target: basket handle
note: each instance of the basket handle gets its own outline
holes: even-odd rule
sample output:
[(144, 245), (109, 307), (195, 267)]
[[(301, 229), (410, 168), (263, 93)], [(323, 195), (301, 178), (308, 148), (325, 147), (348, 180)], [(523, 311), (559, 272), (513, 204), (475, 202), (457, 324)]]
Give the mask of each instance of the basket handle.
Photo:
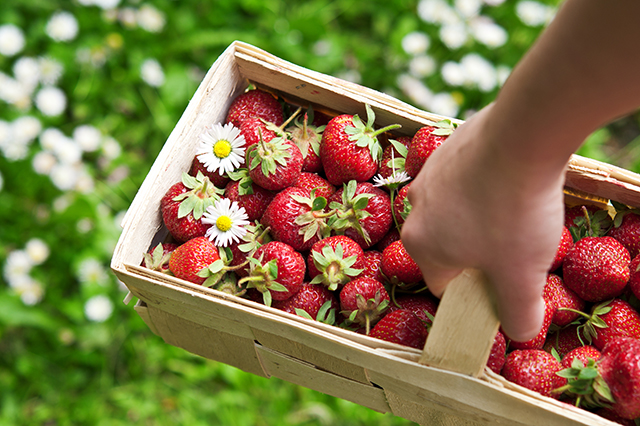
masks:
[(439, 305), (421, 357), (419, 363), (475, 377), (479, 377), (483, 372), (491, 350), (499, 325), (496, 308), (491, 296), (486, 276), (481, 271), (474, 269), (465, 269), (448, 284)]

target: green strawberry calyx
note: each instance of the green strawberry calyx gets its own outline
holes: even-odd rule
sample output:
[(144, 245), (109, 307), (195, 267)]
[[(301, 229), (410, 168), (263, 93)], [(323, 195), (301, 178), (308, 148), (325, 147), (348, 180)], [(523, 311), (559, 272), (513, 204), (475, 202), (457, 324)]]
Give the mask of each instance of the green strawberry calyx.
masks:
[(230, 179), (238, 182), (238, 195), (249, 195), (253, 194), (253, 181), (249, 175), (249, 171), (245, 166), (234, 171), (226, 173)]
[(318, 311), (315, 319), (311, 317), (309, 313), (303, 309), (299, 308), (295, 308), (294, 310), (297, 315), (308, 319), (331, 325), (335, 324), (335, 310), (332, 306), (332, 302), (328, 299), (321, 307)]
[(572, 360), (571, 367), (562, 370), (556, 373), (559, 376), (567, 379), (567, 384), (559, 388), (552, 390), (553, 393), (566, 393), (577, 398), (575, 404), (578, 407), (583, 406), (588, 408), (605, 407), (615, 402), (613, 396), (609, 387), (597, 369), (597, 361), (593, 359), (589, 358), (586, 365), (577, 357)]
[(199, 171), (195, 177), (183, 171), (182, 178), (182, 183), (189, 190), (173, 198), (173, 201), (179, 201), (178, 218), (182, 218), (190, 214), (197, 220), (201, 218), (208, 207), (213, 205), (215, 201), (219, 200), (221, 195), (223, 194), (223, 190), (218, 188), (210, 181), (208, 177), (203, 174)]
[(600, 237), (606, 235), (613, 223), (613, 222), (607, 210), (599, 210), (593, 214), (584, 206), (582, 206), (583, 215), (574, 219), (574, 224), (569, 228), (574, 242), (576, 242), (585, 237)]
[(250, 271), (248, 276), (240, 279), (237, 284), (242, 285), (246, 283), (246, 288), (254, 288), (262, 293), (263, 301), (266, 306), (271, 306), (272, 300), (271, 291), (285, 292), (288, 291), (286, 287), (280, 283), (276, 281), (278, 277), (278, 268), (276, 258), (263, 264), (262, 256), (258, 259), (252, 257), (248, 257)]
[(434, 135), (441, 136), (447, 136), (451, 135), (458, 126), (458, 124), (453, 122), (449, 119), (445, 119), (435, 123), (433, 126), (435, 128), (430, 133)]
[(631, 208), (623, 204), (613, 200), (611, 200), (611, 203), (615, 209), (616, 213), (613, 222), (613, 226), (616, 228), (620, 227), (625, 216), (629, 214), (633, 214), (640, 215), (640, 209)]
[(329, 208), (336, 211), (335, 215), (331, 216), (328, 221), (328, 226), (338, 234), (343, 234), (346, 229), (353, 228), (362, 236), (367, 244), (371, 241), (370, 237), (366, 229), (363, 228), (360, 222), (365, 218), (372, 215), (366, 210), (369, 200), (374, 194), (366, 193), (355, 195), (357, 184), (356, 180), (352, 180), (343, 186), (342, 203), (334, 201), (330, 203)]
[(609, 328), (608, 324), (599, 317), (606, 314), (612, 310), (612, 306), (609, 306), (613, 300), (608, 300), (593, 307), (590, 314), (570, 308), (564, 307), (559, 307), (558, 310), (574, 312), (580, 315), (581, 317), (586, 318), (586, 321), (578, 326), (578, 337), (582, 344), (585, 345), (582, 339), (583, 335), (589, 345), (593, 342), (593, 338), (597, 337), (597, 329)]
[(209, 265), (200, 270), (196, 275), (202, 278), (206, 278), (202, 285), (206, 287), (213, 287), (218, 285), (227, 272), (237, 270), (245, 267), (248, 263), (248, 261), (236, 266), (230, 266), (233, 256), (230, 248), (226, 247), (218, 249), (220, 258)]
[(312, 258), (315, 266), (320, 273), (311, 280), (311, 284), (322, 284), (327, 286), (330, 291), (336, 291), (338, 286), (346, 283), (363, 272), (363, 269), (353, 268), (353, 264), (357, 261), (358, 257), (355, 255), (345, 257), (342, 243), (338, 243), (334, 249), (329, 245), (323, 246), (320, 252), (316, 251), (312, 251)]
[(366, 299), (361, 294), (357, 294), (356, 297), (357, 309), (350, 311), (342, 311), (341, 313), (347, 317), (347, 323), (364, 325), (366, 334), (367, 336), (371, 330), (371, 325), (381, 318), (388, 308), (389, 306), (389, 301), (382, 298), (381, 292), (378, 290), (373, 298)]
[(402, 127), (398, 124), (393, 124), (377, 130), (374, 129), (375, 115), (371, 107), (367, 104), (365, 104), (367, 115), (367, 121), (365, 124), (357, 114), (352, 117), (353, 126), (345, 126), (344, 132), (349, 135), (348, 139), (353, 142), (359, 147), (367, 147), (374, 161), (379, 161), (382, 155), (382, 146), (377, 139), (378, 135), (391, 130)]
[(239, 250), (249, 256), (250, 256), (261, 246), (272, 240), (270, 233), (270, 227), (266, 227), (257, 221), (256, 220), (255, 225), (246, 225), (247, 232), (242, 238), (242, 243), (237, 246)]
[(249, 164), (249, 168), (252, 170), (259, 166), (263, 175), (267, 177), (277, 172), (278, 165), (285, 167), (292, 153), (289, 150), (290, 142), (284, 137), (275, 137), (266, 143), (260, 130), (260, 141), (256, 144), (255, 149), (248, 150)]
[(335, 210), (326, 211), (327, 199), (321, 196), (315, 197), (315, 188), (311, 193), (311, 197), (302, 196), (292, 193), (291, 198), (300, 204), (308, 206), (311, 210), (296, 217), (294, 223), (300, 227), (299, 234), (303, 235), (303, 241), (306, 242), (315, 236), (321, 239), (328, 237), (331, 233), (331, 229), (328, 224), (328, 220), (336, 214)]
[(170, 271), (168, 267), (169, 261), (171, 257), (171, 252), (165, 254), (164, 249), (162, 243), (159, 243), (154, 249), (151, 253), (144, 253), (144, 263), (146, 268), (150, 269), (164, 273), (170, 274)]
[(313, 111), (311, 106), (309, 112), (305, 113), (303, 119), (296, 118), (293, 126), (287, 129), (291, 136), (291, 138), (299, 148), (304, 158), (308, 156), (310, 148), (318, 157), (320, 154), (320, 142), (322, 133), (326, 127), (325, 125), (321, 126), (315, 126), (307, 123), (313, 120)]

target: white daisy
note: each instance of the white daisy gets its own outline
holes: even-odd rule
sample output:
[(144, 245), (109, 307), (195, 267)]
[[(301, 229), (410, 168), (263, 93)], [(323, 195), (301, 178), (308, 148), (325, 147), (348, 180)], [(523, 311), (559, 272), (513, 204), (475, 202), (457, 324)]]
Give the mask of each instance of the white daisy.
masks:
[(24, 48), (26, 41), (23, 31), (18, 27), (12, 24), (0, 25), (0, 54), (6, 56), (13, 56), (20, 52)]
[(86, 316), (90, 321), (99, 322), (103, 322), (109, 318), (112, 314), (113, 310), (113, 303), (107, 296), (103, 295), (97, 295), (90, 298), (85, 304), (84, 308), (84, 312)]
[(405, 171), (401, 171), (396, 174), (394, 169), (394, 173), (390, 176), (386, 178), (379, 174), (373, 177), (373, 182), (375, 187), (379, 187), (384, 186), (390, 189), (395, 189), (401, 184), (412, 179)]
[(99, 148), (102, 141), (102, 133), (95, 127), (91, 125), (80, 125), (74, 129), (73, 134), (73, 138), (83, 151), (87, 152), (91, 152), (95, 151)]
[(40, 67), (37, 59), (30, 57), (20, 57), (15, 63), (13, 67), (14, 75), (17, 81), (32, 91), (36, 87), (40, 80)]
[(166, 22), (164, 14), (160, 11), (151, 5), (145, 4), (140, 7), (136, 14), (136, 19), (139, 26), (145, 30), (149, 32), (156, 33), (160, 32), (164, 27)]
[(403, 49), (407, 54), (414, 55), (420, 55), (426, 52), (430, 45), (430, 40), (427, 34), (419, 31), (415, 31), (409, 33), (402, 38), (401, 44)]
[(59, 11), (54, 14), (47, 23), (45, 31), (49, 37), (56, 41), (62, 41), (64, 42), (72, 40), (77, 36), (79, 27), (78, 22), (74, 15), (72, 13), (64, 11)]
[(44, 262), (49, 256), (50, 252), (49, 246), (42, 240), (38, 238), (32, 238), (27, 242), (25, 247), (25, 251), (34, 264), (38, 265)]
[(197, 149), (196, 154), (199, 160), (205, 167), (211, 173), (218, 171), (220, 175), (234, 171), (244, 162), (245, 148), (245, 140), (239, 129), (230, 123), (225, 124), (224, 126), (218, 123), (210, 126), (200, 136), (200, 143)]
[(48, 86), (41, 89), (36, 95), (35, 102), (38, 109), (46, 116), (58, 116), (65, 110), (67, 103), (66, 96), (62, 90), (53, 86)]
[(64, 68), (62, 64), (56, 60), (52, 58), (48, 57), (41, 57), (38, 59), (40, 80), (43, 84), (48, 85), (56, 85), (63, 73)]
[(247, 231), (245, 227), (249, 224), (248, 217), (243, 207), (239, 207), (235, 200), (232, 204), (230, 199), (226, 198), (221, 198), (212, 205), (207, 208), (202, 218), (202, 223), (214, 225), (207, 229), (206, 235), (217, 247), (226, 247), (233, 242), (237, 242), (245, 235)]
[(151, 86), (156, 87), (160, 87), (164, 84), (165, 78), (164, 72), (161, 66), (157, 60), (153, 59), (146, 59), (141, 66), (141, 76), (144, 81)]
[(38, 151), (34, 156), (32, 160), (32, 166), (35, 172), (42, 175), (48, 175), (51, 171), (53, 167), (57, 164), (57, 160), (54, 155), (50, 152), (46, 151)]

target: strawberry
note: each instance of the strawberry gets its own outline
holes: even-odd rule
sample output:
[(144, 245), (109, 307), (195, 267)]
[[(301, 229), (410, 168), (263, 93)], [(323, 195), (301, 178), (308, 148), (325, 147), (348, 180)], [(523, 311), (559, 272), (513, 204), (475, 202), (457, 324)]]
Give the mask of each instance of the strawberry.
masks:
[(405, 171), (405, 161), (409, 146), (411, 142), (411, 137), (405, 136), (401, 136), (396, 139), (390, 139), (388, 145), (384, 148), (379, 165), (377, 173), (384, 178), (388, 178), (393, 175)]
[(440, 301), (430, 294), (404, 294), (397, 297), (394, 302), (390, 304), (389, 313), (399, 309), (407, 309), (413, 312), (428, 328), (432, 323)]
[(565, 225), (563, 228), (561, 239), (558, 245), (554, 259), (550, 268), (549, 267), (549, 272), (553, 272), (561, 267), (565, 257), (569, 250), (573, 245), (573, 239), (570, 230)]
[(393, 221), (392, 217), (390, 197), (384, 190), (374, 187), (370, 182), (358, 182), (352, 180), (334, 193), (329, 199), (329, 208), (338, 210), (336, 215), (329, 220), (329, 224), (336, 234), (342, 234), (348, 236), (357, 242), (365, 249), (370, 248), (383, 238), (391, 227)]
[(443, 120), (436, 123), (432, 126), (425, 126), (419, 129), (412, 138), (406, 157), (405, 166), (406, 173), (411, 177), (415, 178), (418, 174), (427, 158), (442, 144), (455, 129), (458, 126), (449, 120)]
[(284, 122), (284, 117), (282, 107), (275, 97), (269, 93), (259, 89), (254, 89), (243, 93), (234, 98), (227, 112), (226, 123), (230, 123), (239, 128), (244, 120), (248, 118), (255, 117), (261, 118), (278, 126)]
[(564, 368), (570, 368), (574, 361), (573, 361), (576, 357), (583, 365), (587, 365), (590, 359), (594, 361), (600, 359), (601, 353), (598, 349), (590, 345), (586, 345), (575, 348), (562, 357), (561, 363)]
[(327, 219), (333, 213), (325, 211), (327, 201), (322, 197), (313, 198), (308, 190), (293, 186), (280, 191), (274, 198), (265, 211), (262, 222), (265, 226), (270, 227), (272, 236), (275, 240), (287, 243), (299, 251), (308, 251), (314, 243), (330, 235), (330, 229), (327, 224)]
[(586, 365), (576, 358), (572, 363), (571, 367), (560, 371), (559, 375), (568, 379), (567, 385), (558, 389), (578, 398), (576, 405), (580, 406), (583, 402), (587, 407), (607, 407), (623, 419), (634, 419), (640, 417), (640, 340), (627, 337), (619, 337), (607, 343), (602, 350), (601, 355), (596, 361), (590, 360)]
[(579, 313), (559, 308), (570, 308), (576, 311), (582, 311), (585, 306), (585, 301), (579, 297), (576, 293), (567, 287), (561, 277), (555, 274), (549, 274), (543, 292), (543, 298), (553, 304), (555, 307), (552, 323), (560, 327), (565, 326), (574, 321), (579, 315)]
[(224, 188), (230, 179), (226, 173), (221, 174), (217, 171), (209, 172), (204, 164), (199, 160), (198, 156), (194, 156), (190, 169), (188, 174), (192, 176), (196, 176), (199, 172), (208, 177), (212, 184), (218, 188)]
[(316, 173), (302, 172), (299, 177), (294, 186), (300, 187), (306, 189), (310, 192), (315, 189), (315, 197), (321, 197), (328, 198), (336, 192), (336, 187), (328, 182), (328, 181)]
[(594, 414), (618, 424), (625, 426), (637, 426), (636, 421), (629, 419), (625, 419), (621, 417), (610, 408), (600, 408), (594, 411)]
[(358, 115), (341, 114), (330, 120), (323, 132), (320, 147), (320, 156), (323, 168), (328, 181), (335, 185), (341, 185), (351, 180), (355, 180), (359, 182), (364, 182), (370, 179), (376, 174), (380, 157), (382, 153), (382, 147), (376, 136), (386, 131), (400, 127), (399, 125), (392, 125), (374, 131), (375, 114), (370, 106), (366, 104), (367, 116), (367, 124), (363, 122)]
[(249, 221), (254, 221), (259, 219), (263, 216), (266, 209), (276, 195), (273, 192), (253, 183), (250, 178), (243, 180), (232, 181), (227, 184), (224, 191), (224, 196), (229, 199), (238, 203), (238, 206), (244, 208)]
[(626, 206), (616, 202), (612, 201), (613, 204), (616, 209), (616, 215), (614, 218), (613, 225), (608, 232), (608, 235), (619, 241), (629, 252), (631, 257), (633, 258), (640, 254), (640, 210), (635, 209), (631, 209)]
[(381, 282), (367, 277), (353, 279), (345, 284), (339, 294), (341, 313), (347, 317), (349, 324), (357, 324), (365, 327), (365, 334), (369, 334), (370, 328), (373, 325), (384, 315), (389, 306), (389, 295)]
[(277, 191), (293, 185), (298, 179), (301, 173), (302, 165), (302, 155), (298, 147), (291, 141), (283, 137), (275, 137), (268, 141), (261, 139), (260, 143), (253, 144), (247, 148), (246, 156), (246, 160), (248, 164), (249, 174), (254, 183), (268, 190)]
[(390, 230), (385, 235), (375, 246), (376, 249), (382, 252), (392, 243), (396, 241), (400, 240), (400, 233), (396, 227), (392, 226)]
[(579, 324), (571, 324), (556, 331), (549, 333), (543, 347), (544, 350), (551, 353), (553, 349), (562, 357), (575, 348), (583, 346), (585, 339), (582, 333), (582, 329), (579, 328)]
[(297, 109), (284, 123), (277, 125), (262, 118), (256, 117), (249, 118), (243, 121), (239, 129), (240, 133), (245, 138), (245, 147), (260, 143), (261, 141), (268, 142), (277, 137), (290, 138), (290, 134), (283, 129), (292, 121), (301, 109)]
[(409, 310), (405, 309), (400, 309), (385, 315), (372, 329), (369, 336), (394, 343), (411, 347), (418, 349), (423, 349), (425, 344), (428, 333), (427, 329), (419, 318)]
[(398, 190), (396, 195), (393, 200), (393, 212), (394, 221), (397, 227), (400, 228), (406, 219), (411, 210), (411, 205), (407, 197), (407, 195), (411, 184), (410, 182), (403, 186)]
[(302, 120), (296, 119), (293, 125), (286, 129), (290, 134), (290, 138), (299, 148), (303, 157), (303, 162), (302, 171), (316, 173), (322, 171), (322, 163), (319, 156), (320, 152), (320, 143), (325, 126), (317, 126), (308, 123), (309, 119), (309, 113), (305, 113)]
[(618, 296), (622, 293), (629, 279), (630, 272), (629, 270), (630, 256), (625, 247), (612, 237), (606, 236), (602, 237), (585, 237), (577, 241), (569, 251), (564, 259), (562, 268), (564, 281), (567, 287), (573, 290), (584, 300), (590, 302), (598, 302)]
[(539, 393), (544, 396), (558, 398), (559, 394), (552, 391), (566, 384), (566, 379), (555, 374), (562, 369), (560, 362), (552, 355), (540, 349), (516, 349), (508, 354), (501, 373), (506, 380), (524, 387)]
[(219, 194), (223, 192), (211, 184), (208, 178), (200, 173), (195, 177), (183, 173), (181, 182), (176, 183), (169, 188), (160, 201), (160, 205), (163, 221), (169, 232), (178, 242), (182, 243), (199, 236), (204, 236), (209, 226), (203, 223), (201, 219), (207, 207), (213, 205), (214, 201), (219, 199)]
[(325, 238), (318, 241), (312, 246), (307, 261), (307, 268), (312, 284), (322, 284), (332, 291), (336, 290), (349, 281), (359, 276), (362, 272), (364, 268), (364, 251), (357, 243), (348, 237), (339, 235)]
[(489, 357), (487, 361), (487, 365), (495, 374), (500, 374), (504, 365), (506, 361), (506, 340), (502, 332), (498, 331), (494, 339), (494, 342), (491, 349)]
[(621, 299), (614, 299), (594, 306), (593, 307), (590, 314), (579, 313), (588, 320), (580, 326), (587, 341), (600, 350), (610, 341), (620, 336), (629, 337), (640, 339), (640, 314), (627, 302)]
[(363, 267), (364, 269), (360, 276), (365, 277), (369, 277), (377, 280), (384, 283), (384, 277), (381, 271), (382, 253), (377, 250), (364, 250), (364, 265)]
[[(263, 225), (256, 221), (249, 224), (245, 228), (247, 231), (240, 241), (234, 242), (233, 241), (229, 247), (232, 255), (230, 266), (235, 267), (239, 267), (247, 262), (247, 258), (253, 255), (253, 254), (257, 248), (272, 240), (269, 233), (269, 229), (264, 227)], [(246, 266), (235, 271), (239, 276), (243, 277), (249, 275), (249, 265)]]
[(172, 253), (179, 245), (172, 243), (159, 243), (144, 254), (141, 266), (160, 272), (166, 273), (170, 273), (169, 266), (169, 261)]
[(296, 314), (303, 317), (332, 325), (335, 323), (335, 315), (339, 308), (339, 304), (334, 294), (324, 286), (307, 283), (303, 283), (299, 291), (289, 298), (283, 301), (273, 301), (273, 307), (292, 314)]
[(510, 339), (505, 333), (505, 337), (510, 340), (509, 347), (515, 349), (542, 349), (545, 343), (550, 325), (556, 308), (551, 302), (545, 301), (545, 310), (543, 324), (537, 336), (527, 341), (522, 342)]
[(208, 277), (199, 275), (200, 272), (207, 268), (215, 262), (221, 259), (218, 249), (207, 237), (201, 236), (192, 239), (178, 246), (172, 253), (169, 263), (169, 268), (172, 274), (178, 278), (197, 284), (203, 284)]
[(239, 284), (246, 284), (247, 288), (255, 288), (262, 294), (264, 305), (271, 306), (272, 300), (285, 300), (293, 296), (302, 286), (306, 271), (306, 267), (303, 257), (289, 245), (278, 241), (271, 241), (259, 247), (252, 256), (248, 258), (250, 269), (249, 276), (240, 279)]
[(637, 255), (630, 263), (630, 277), (628, 285), (630, 290), (634, 294), (636, 298), (640, 299), (640, 255)]
[(574, 242), (586, 236), (605, 236), (613, 224), (609, 211), (594, 205), (578, 205), (565, 209), (565, 225), (571, 232)]
[(384, 249), (381, 268), (383, 273), (387, 278), (391, 284), (400, 286), (402, 288), (410, 287), (422, 281), (423, 277), (419, 267), (415, 261), (411, 257), (406, 250), (401, 239), (392, 243)]

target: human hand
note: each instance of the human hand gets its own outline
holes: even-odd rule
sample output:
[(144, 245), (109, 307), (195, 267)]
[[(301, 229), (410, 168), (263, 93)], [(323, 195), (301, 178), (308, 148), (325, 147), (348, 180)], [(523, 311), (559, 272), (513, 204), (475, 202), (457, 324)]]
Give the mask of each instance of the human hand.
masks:
[(449, 281), (466, 267), (478, 268), (486, 274), (494, 293), (503, 330), (512, 339), (522, 341), (535, 337), (541, 328), (544, 314), (543, 287), (561, 236), (564, 213), (563, 195), (564, 169), (550, 173), (547, 164), (529, 164), (513, 160), (502, 146), (499, 137), (490, 132), (491, 110), (489, 105), (456, 130), (429, 158), (411, 185), (408, 196), (413, 208), (402, 228), (402, 239), (407, 250), (420, 267), (428, 287), (434, 295), (440, 297)]

